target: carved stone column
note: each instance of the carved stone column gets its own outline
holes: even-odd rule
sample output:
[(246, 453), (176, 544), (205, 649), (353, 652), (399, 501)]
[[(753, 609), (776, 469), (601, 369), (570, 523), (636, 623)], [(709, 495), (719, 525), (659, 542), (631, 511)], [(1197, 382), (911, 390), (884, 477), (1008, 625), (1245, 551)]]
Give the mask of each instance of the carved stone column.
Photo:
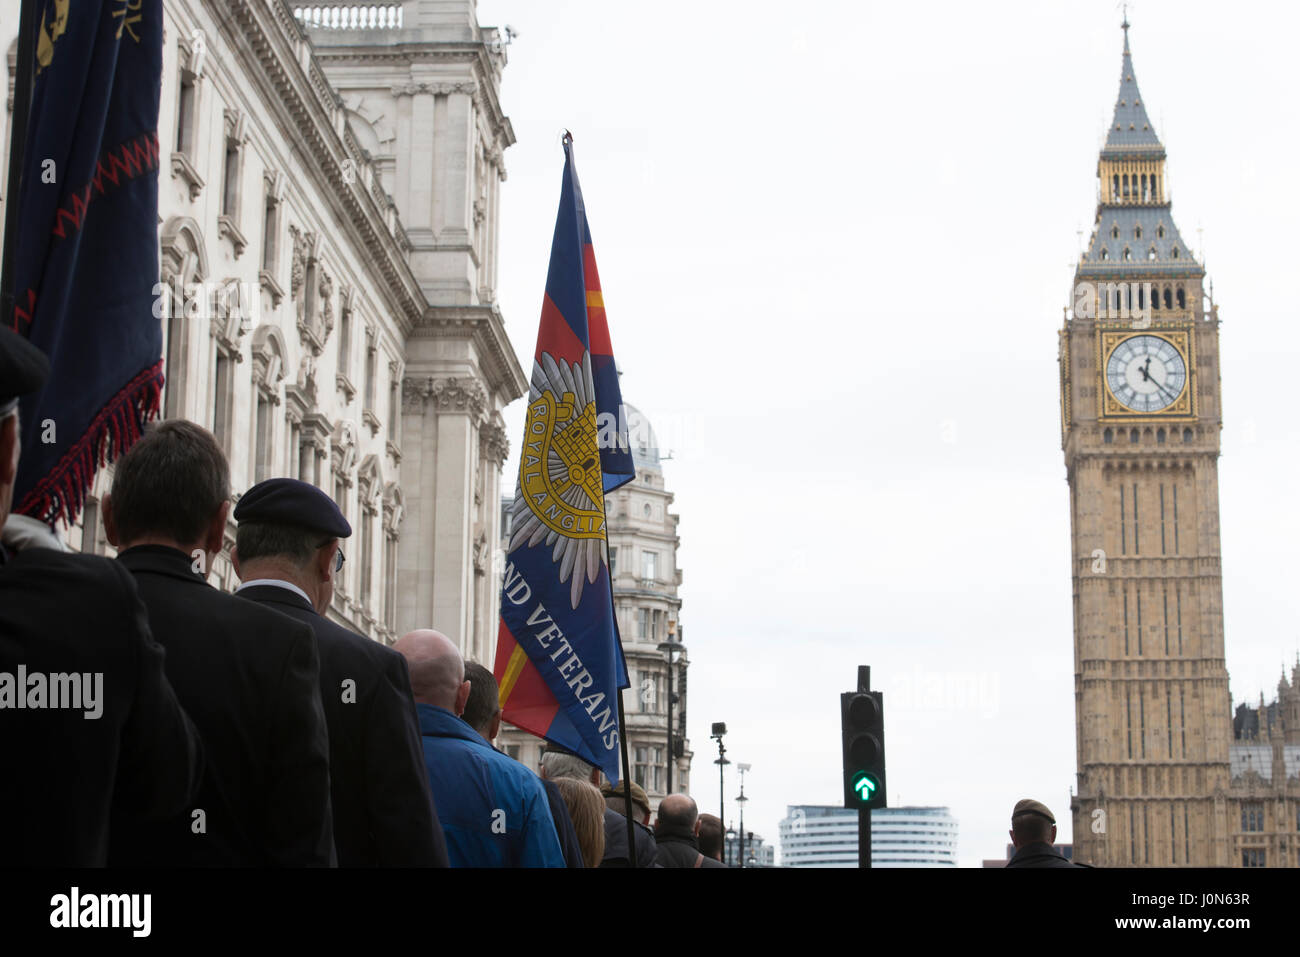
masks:
[(500, 526), (501, 470), (509, 454), (509, 444), (503, 420), (498, 412), (479, 431), (479, 473), (475, 495), (479, 503), (480, 527), (478, 539), (482, 548), (476, 553), (475, 576), (474, 641), (480, 656), (478, 660), (488, 666), (494, 654), (498, 623), (500, 570), (494, 566), (493, 558), (497, 553), (502, 532)]
[(407, 377), (403, 382), (404, 451), (402, 480), (407, 496), (407, 513), (399, 546), (398, 631), (402, 633), (417, 628), (435, 628), (455, 640), (468, 657), (473, 657), (473, 503), (478, 433), (488, 398), (479, 383), (466, 377)]

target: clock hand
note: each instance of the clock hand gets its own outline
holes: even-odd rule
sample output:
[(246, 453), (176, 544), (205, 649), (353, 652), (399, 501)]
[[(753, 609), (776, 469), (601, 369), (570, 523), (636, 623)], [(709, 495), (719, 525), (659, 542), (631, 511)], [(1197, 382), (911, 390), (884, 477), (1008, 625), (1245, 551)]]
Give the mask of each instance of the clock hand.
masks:
[(1176, 400), (1177, 395), (1170, 391), (1167, 387), (1160, 383), (1155, 383), (1157, 389), (1165, 393), (1169, 397), (1170, 401)]

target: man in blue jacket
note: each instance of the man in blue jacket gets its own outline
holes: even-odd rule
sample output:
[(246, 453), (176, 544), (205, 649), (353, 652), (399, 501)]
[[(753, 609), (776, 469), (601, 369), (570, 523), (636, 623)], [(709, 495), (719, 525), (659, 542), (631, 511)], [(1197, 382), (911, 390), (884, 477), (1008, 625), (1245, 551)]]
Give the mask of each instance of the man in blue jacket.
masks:
[[(472, 687), (461, 718), (481, 735), (499, 753), (503, 753), (492, 744), (500, 731), (502, 720), (502, 709), (499, 702), (499, 685), (491, 671), (476, 662), (465, 662), (465, 677)], [(582, 851), (570, 814), (558, 787), (545, 779), (538, 777), (548, 798), (548, 805), (567, 867), (580, 869), (585, 867)]]
[(524, 766), (493, 749), (478, 732), (460, 718), (471, 690), (460, 651), (449, 638), (433, 630), (416, 630), (402, 637), (393, 647), (406, 658), (420, 725), (424, 754), (435, 806), (446, 840), (449, 860), (453, 867), (565, 867), (565, 862), (541, 780)]

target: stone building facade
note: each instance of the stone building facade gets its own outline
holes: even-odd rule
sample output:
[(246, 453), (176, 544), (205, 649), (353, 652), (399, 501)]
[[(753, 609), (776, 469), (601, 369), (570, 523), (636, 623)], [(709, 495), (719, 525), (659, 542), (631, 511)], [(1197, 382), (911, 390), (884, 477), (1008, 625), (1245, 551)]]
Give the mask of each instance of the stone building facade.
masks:
[(1229, 748), (1231, 782), (1227, 797), (1230, 863), (1236, 867), (1300, 867), (1300, 654), (1288, 680), (1285, 670), (1278, 681), (1276, 700), (1266, 705), (1262, 693), (1256, 708), (1239, 703), (1232, 721), (1233, 741)]
[[(310, 481), (333, 495), (354, 528), (330, 615), (362, 635), (389, 642), (414, 627), (436, 627), (458, 641), (467, 656), (489, 655), (495, 640), (497, 596), (489, 558), (498, 537), (500, 471), (508, 451), (501, 411), (526, 385), (495, 300), (499, 188), (506, 175), (502, 155), (515, 139), (497, 98), (506, 49), (495, 30), (478, 26), (475, 0), (411, 0), (398, 4), (293, 6), (280, 0), (164, 0), (164, 64), (159, 125), (161, 282), (158, 310), (164, 331), (164, 416), (188, 418), (213, 430), (229, 455), (235, 497), (263, 478), (286, 475)], [(85, 551), (108, 552), (98, 508), (111, 474), (102, 470), (69, 543)], [(238, 584), (224, 554), (210, 579), (227, 590)], [(12, 91), (13, 36), (5, 38)]]
[[(631, 685), (624, 693), (628, 751), (633, 779), (646, 790), (654, 812), (668, 791), (669, 765), (668, 736), (669, 672), (672, 668), (674, 758), (671, 765), (672, 792), (689, 792), (692, 753), (686, 733), (688, 655), (684, 644), (678, 590), (683, 578), (677, 559), (679, 517), (669, 510), (675, 497), (666, 487), (657, 437), (648, 419), (635, 407), (624, 404), (637, 478), (606, 497), (609, 562), (617, 618)], [(537, 768), (544, 742), (525, 732), (506, 727), (497, 744), (530, 767)], [(503, 516), (510, 513), (512, 499), (502, 499)], [(510, 533), (506, 527), (501, 542), (502, 554)]]
[(1060, 333), (1062, 439), (1070, 491), (1075, 653), (1077, 791), (1072, 797), (1074, 859), (1100, 866), (1233, 866), (1296, 863), (1276, 846), (1267, 857), (1253, 853), (1260, 828), (1238, 831), (1238, 817), (1265, 786), (1285, 795), (1274, 802), (1291, 808), (1300, 784), (1295, 767), (1247, 783), (1234, 735), (1225, 657), (1217, 470), (1221, 427), (1218, 309), (1203, 288), (1205, 272), (1173, 222), (1163, 151), (1137, 87), (1125, 22), (1121, 80), (1114, 116), (1098, 161), (1099, 192), (1094, 232), (1078, 263), (1068, 316)]

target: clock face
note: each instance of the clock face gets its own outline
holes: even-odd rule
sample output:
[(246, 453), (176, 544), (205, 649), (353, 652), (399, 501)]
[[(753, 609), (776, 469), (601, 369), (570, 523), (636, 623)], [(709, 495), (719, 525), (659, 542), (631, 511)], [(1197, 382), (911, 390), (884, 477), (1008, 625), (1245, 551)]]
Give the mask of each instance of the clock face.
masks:
[(1186, 365), (1181, 354), (1168, 340), (1156, 335), (1139, 335), (1124, 339), (1112, 352), (1106, 365), (1106, 379), (1110, 392), (1125, 407), (1136, 412), (1151, 413), (1166, 409), (1175, 402), (1184, 390), (1187, 379)]

